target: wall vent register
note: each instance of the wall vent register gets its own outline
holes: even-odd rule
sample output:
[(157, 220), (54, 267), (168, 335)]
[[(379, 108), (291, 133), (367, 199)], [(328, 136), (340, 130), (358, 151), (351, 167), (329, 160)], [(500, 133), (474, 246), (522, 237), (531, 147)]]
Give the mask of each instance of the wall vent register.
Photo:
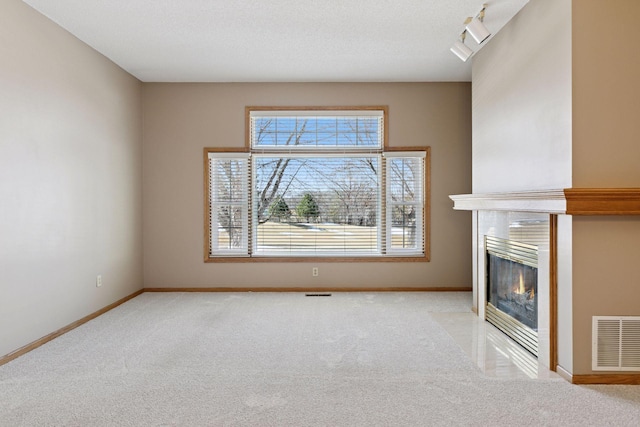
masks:
[(640, 317), (634, 316), (594, 316), (592, 327), (592, 370), (597, 371), (640, 371)]

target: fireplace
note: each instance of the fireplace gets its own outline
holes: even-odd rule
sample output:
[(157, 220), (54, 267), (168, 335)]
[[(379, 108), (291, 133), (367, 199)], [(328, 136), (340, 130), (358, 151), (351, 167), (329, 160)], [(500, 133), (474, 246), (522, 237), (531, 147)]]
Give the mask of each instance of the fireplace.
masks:
[(511, 240), (502, 239), (490, 236), (485, 236), (487, 285), (486, 298), (486, 319), (534, 355), (538, 356), (538, 246)]

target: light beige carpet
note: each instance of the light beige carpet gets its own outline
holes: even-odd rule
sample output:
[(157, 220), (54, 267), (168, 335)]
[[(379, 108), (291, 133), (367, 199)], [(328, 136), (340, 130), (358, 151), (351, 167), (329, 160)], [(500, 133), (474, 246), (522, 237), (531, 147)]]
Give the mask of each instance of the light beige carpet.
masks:
[(584, 426), (639, 426), (640, 414), (640, 387), (628, 386), (578, 387), (561, 380), (499, 380), (486, 378), (428, 313), (468, 311), (471, 296), (467, 293), (335, 293), (330, 297), (309, 297), (296, 293), (146, 293), (22, 357), (0, 367), (0, 426), (429, 426), (433, 425)]

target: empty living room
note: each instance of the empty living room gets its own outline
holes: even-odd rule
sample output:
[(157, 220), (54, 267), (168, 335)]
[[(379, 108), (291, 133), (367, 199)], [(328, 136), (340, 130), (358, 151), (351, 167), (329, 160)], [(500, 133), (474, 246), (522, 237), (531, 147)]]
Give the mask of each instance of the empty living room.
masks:
[(3, 0), (0, 4), (0, 420), (1, 426), (535, 426), (637, 426), (640, 418), (640, 282), (634, 266), (640, 256), (640, 79), (640, 61), (626, 45), (639, 37), (637, 0), (522, 0), (292, 1), (247, 2), (212, 0)]

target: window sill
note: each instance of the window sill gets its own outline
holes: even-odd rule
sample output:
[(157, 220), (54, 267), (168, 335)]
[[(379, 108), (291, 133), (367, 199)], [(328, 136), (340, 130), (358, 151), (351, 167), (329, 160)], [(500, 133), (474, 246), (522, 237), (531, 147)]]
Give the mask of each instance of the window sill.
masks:
[(370, 256), (356, 257), (314, 256), (296, 257), (276, 256), (232, 257), (228, 256), (210, 257), (206, 257), (204, 260), (205, 263), (258, 263), (267, 262), (276, 263), (321, 262), (333, 263), (338, 262), (348, 262), (352, 263), (363, 262), (430, 262), (429, 256), (425, 254), (421, 256)]

